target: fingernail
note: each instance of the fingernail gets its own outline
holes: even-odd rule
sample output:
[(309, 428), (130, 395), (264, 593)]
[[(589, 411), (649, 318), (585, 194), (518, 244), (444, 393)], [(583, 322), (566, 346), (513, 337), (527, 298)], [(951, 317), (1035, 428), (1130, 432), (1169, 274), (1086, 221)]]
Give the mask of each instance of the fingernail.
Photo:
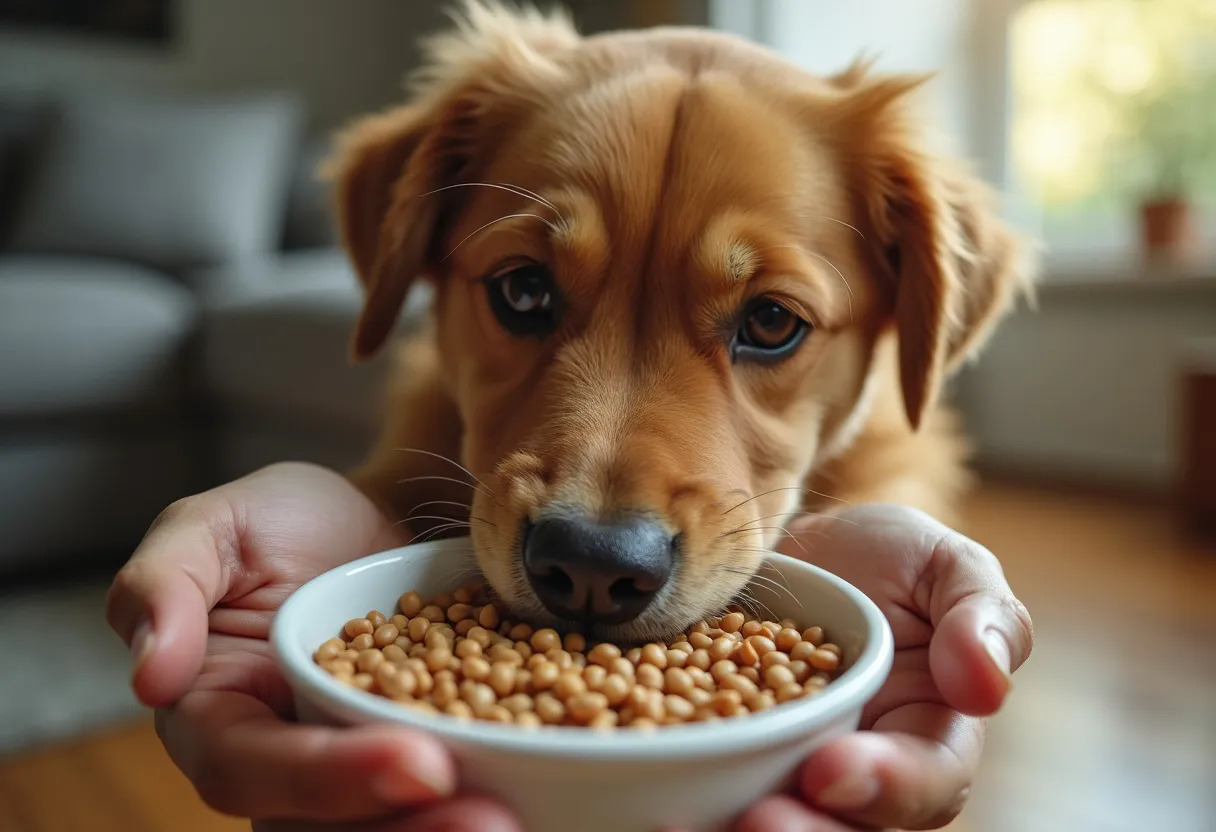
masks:
[(1011, 658), (1007, 642), (1001, 633), (994, 629), (986, 629), (982, 637), (985, 648), (993, 663), (1000, 673), (1008, 679), (1010, 675)]
[(136, 675), (154, 648), (155, 644), (155, 636), (148, 621), (143, 619), (137, 626), (132, 638), (130, 650), (132, 658), (132, 678)]
[(386, 802), (392, 804), (408, 804), (431, 800), (451, 794), (454, 790), (454, 785), (446, 775), (423, 770), (409, 772), (395, 771), (386, 771), (378, 775), (374, 782), (375, 792)]
[(828, 808), (849, 810), (859, 809), (868, 805), (878, 796), (880, 784), (877, 778), (870, 772), (846, 774), (821, 791), (816, 797), (816, 803)]

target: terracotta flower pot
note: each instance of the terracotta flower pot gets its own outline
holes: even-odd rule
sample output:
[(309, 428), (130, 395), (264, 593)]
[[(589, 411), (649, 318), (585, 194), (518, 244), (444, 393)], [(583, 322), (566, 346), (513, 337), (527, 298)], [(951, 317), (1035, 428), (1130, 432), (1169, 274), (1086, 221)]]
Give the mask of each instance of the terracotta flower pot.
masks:
[(1178, 261), (1187, 259), (1195, 255), (1199, 242), (1198, 226), (1194, 205), (1182, 199), (1174, 198), (1146, 202), (1141, 205), (1140, 211), (1142, 244), (1145, 252), (1150, 258)]

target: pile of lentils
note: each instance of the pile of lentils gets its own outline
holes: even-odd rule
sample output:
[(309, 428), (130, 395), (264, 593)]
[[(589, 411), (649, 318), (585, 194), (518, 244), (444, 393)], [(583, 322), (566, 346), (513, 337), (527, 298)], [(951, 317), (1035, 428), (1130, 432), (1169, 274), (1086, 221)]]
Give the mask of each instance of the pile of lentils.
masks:
[(841, 650), (816, 626), (801, 631), (793, 620), (769, 621), (749, 618), (739, 606), (729, 607), (724, 615), (698, 623), (665, 644), (654, 642), (624, 650), (609, 642), (589, 645), (584, 636), (507, 621), (488, 597), (484, 584), (471, 584), (427, 602), (414, 591), (400, 596), (398, 613), (388, 617), (376, 610), (346, 623), (340, 636), (324, 642), (313, 655), (317, 664), (343, 683), (425, 712), (532, 727), (562, 725), (609, 729), (620, 726), (641, 729), (691, 722), (705, 722), (762, 711), (788, 701), (815, 695), (831, 682), (840, 668)]

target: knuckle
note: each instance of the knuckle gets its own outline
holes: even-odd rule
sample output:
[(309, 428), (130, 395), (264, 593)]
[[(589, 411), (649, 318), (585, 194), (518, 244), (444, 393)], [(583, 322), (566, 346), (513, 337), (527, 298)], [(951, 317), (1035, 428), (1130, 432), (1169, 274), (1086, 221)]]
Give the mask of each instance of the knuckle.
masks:
[(999, 559), (991, 550), (962, 534), (948, 529), (935, 543), (931, 556), (931, 562), (935, 563), (939, 572), (958, 575), (969, 575), (979, 579), (979, 584), (990, 587), (1002, 587), (1007, 591), (1003, 567)]
[(197, 517), (204, 509), (205, 500), (203, 495), (192, 495), (175, 500), (160, 512), (152, 522), (148, 530), (148, 534), (162, 527), (175, 524), (181, 521)]
[(981, 574), (1003, 578), (1003, 567), (998, 557), (986, 547), (955, 531), (948, 536), (959, 561), (967, 565)]
[(854, 517), (859, 520), (873, 520), (902, 527), (925, 529), (939, 529), (943, 526), (927, 512), (909, 505), (891, 502), (874, 502), (846, 508), (841, 513)]

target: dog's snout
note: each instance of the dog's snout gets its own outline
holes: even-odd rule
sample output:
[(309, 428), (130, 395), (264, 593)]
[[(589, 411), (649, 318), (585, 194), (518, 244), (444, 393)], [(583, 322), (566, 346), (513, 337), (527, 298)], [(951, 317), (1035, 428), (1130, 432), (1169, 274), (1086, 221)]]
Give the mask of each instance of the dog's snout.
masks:
[(633, 518), (611, 523), (599, 523), (588, 517), (555, 517), (537, 522), (530, 530), (524, 546), (524, 563), (531, 585), (539, 598), (552, 613), (567, 619), (608, 624), (622, 623), (638, 616), (669, 579), (673, 566), (673, 537), (661, 526), (652, 520)]

